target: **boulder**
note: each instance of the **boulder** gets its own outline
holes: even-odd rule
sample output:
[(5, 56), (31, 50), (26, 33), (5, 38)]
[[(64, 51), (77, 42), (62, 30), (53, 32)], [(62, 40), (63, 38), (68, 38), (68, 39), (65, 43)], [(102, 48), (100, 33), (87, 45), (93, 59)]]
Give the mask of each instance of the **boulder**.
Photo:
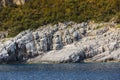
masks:
[(47, 37), (45, 33), (42, 38), (40, 40), (40, 47), (41, 51), (46, 52), (48, 49), (47, 41)]
[(3, 32), (4, 31), (0, 31), (0, 39), (3, 39), (7, 37), (8, 33), (7, 31)]
[(15, 42), (12, 41), (6, 48), (8, 52), (10, 62), (11, 61), (15, 61), (16, 59), (16, 54), (17, 56), (16, 52), (16, 48), (17, 50)]
[(8, 59), (7, 58), (9, 57), (8, 53), (6, 49), (3, 49), (0, 54), (0, 62), (7, 61)]
[(28, 57), (28, 55), (26, 49), (26, 44), (24, 43), (23, 42), (21, 39), (17, 41), (16, 41), (17, 53), (16, 51), (17, 57), (16, 56), (18, 62), (19, 61), (29, 58)]
[(63, 46), (61, 37), (58, 35), (57, 34), (54, 38), (53, 47), (54, 50), (58, 50), (62, 49)]
[(69, 31), (70, 30), (66, 30), (64, 33), (63, 37), (63, 41), (65, 45), (70, 44), (73, 42)]
[(81, 39), (80, 33), (77, 29), (74, 33), (73, 31), (72, 37), (73, 35), (73, 40), (75, 41), (79, 41), (77, 40)]
[(66, 35), (64, 39), (65, 44), (67, 45), (72, 43), (73, 42), (71, 36), (70, 35)]
[(33, 41), (26, 44), (26, 50), (27, 54), (31, 57), (35, 57), (33, 56), (37, 55), (36, 46), (35, 48), (35, 43)]

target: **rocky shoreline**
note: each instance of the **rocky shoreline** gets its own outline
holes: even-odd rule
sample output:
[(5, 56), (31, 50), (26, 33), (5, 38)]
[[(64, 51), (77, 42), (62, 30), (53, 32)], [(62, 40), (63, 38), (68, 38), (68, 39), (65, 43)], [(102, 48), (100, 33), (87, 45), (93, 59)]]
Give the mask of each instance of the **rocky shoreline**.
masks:
[(101, 23), (85, 22), (81, 23), (77, 23), (70, 21), (72, 22), (68, 22), (60, 23), (54, 25), (50, 24), (42, 26), (36, 30), (27, 30), (22, 32), (15, 37), (14, 38), (6, 39), (5, 38), (1, 40), (0, 41), (0, 61), (1, 63), (6, 62), (22, 62), (31, 63), (50, 62), (64, 63), (73, 62), (79, 62), (83, 61), (98, 62), (115, 61), (119, 62), (120, 60), (120, 29), (115, 27), (118, 25), (120, 25), (113, 22)]

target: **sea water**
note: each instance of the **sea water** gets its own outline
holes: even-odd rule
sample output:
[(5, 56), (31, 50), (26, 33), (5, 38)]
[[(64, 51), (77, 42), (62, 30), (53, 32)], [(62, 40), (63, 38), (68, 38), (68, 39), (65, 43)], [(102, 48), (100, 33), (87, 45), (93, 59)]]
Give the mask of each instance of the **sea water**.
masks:
[(14, 64), (4, 65), (0, 65), (0, 80), (120, 80), (120, 63), (69, 63), (71, 64), (65, 63), (67, 64)]

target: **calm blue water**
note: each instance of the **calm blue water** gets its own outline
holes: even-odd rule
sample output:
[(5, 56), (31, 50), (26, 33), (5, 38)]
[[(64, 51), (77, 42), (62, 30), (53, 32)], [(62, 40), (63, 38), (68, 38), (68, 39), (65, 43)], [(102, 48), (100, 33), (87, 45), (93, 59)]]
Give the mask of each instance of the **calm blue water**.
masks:
[(25, 64), (19, 65), (15, 64), (17, 65), (0, 65), (0, 80), (120, 80), (120, 63), (81, 63), (79, 64), (33, 64), (29, 65)]

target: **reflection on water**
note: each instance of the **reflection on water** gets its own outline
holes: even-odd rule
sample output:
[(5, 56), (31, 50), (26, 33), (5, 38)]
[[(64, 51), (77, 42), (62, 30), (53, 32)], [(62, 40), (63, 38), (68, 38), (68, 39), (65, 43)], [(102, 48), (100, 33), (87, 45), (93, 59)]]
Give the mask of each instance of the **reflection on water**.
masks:
[(120, 63), (82, 63), (78, 64), (29, 64), (31, 65), (26, 64), (22, 64), (8, 65), (0, 65), (0, 80), (120, 80)]

